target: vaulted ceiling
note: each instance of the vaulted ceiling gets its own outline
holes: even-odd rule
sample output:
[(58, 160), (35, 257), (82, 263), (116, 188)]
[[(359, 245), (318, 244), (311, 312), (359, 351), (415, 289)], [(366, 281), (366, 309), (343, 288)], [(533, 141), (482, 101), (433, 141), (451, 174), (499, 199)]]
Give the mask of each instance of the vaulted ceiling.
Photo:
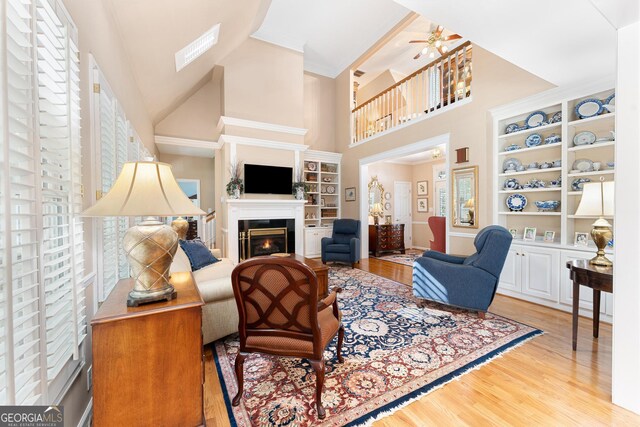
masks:
[[(210, 80), (214, 66), (225, 56), (245, 40), (261, 23), (271, 1), (251, 0), (145, 0), (105, 0), (115, 20), (122, 43), (125, 47), (135, 78), (152, 122), (156, 124)], [(176, 72), (174, 54), (218, 23), (221, 23), (218, 44), (180, 71)]]

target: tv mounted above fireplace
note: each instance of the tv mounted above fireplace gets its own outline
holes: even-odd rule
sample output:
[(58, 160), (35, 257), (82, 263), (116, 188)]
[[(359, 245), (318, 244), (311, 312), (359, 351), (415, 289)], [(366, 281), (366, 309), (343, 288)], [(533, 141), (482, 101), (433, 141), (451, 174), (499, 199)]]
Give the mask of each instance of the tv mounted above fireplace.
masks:
[(293, 174), (293, 169), (289, 167), (269, 166), (265, 165), (245, 164), (244, 169), (245, 193), (250, 194), (292, 194)]

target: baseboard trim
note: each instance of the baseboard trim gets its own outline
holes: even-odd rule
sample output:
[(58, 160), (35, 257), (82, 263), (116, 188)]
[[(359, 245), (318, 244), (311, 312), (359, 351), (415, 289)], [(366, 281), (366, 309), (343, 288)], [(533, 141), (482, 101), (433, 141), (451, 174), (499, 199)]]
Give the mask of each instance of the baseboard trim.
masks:
[(91, 398), (82, 416), (79, 421), (78, 426), (79, 427), (87, 427), (91, 425), (91, 421), (93, 408), (93, 398)]

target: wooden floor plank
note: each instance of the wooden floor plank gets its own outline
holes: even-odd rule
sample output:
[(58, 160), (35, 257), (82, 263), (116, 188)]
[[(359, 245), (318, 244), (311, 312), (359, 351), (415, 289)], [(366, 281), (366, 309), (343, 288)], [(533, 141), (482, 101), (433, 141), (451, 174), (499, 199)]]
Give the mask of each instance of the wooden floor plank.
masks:
[[(543, 330), (545, 334), (534, 339), (410, 404), (393, 414), (374, 423), (376, 427), (458, 425), (481, 426), (486, 425), (509, 426), (547, 425), (552, 426), (640, 425), (640, 417), (611, 403), (611, 326), (603, 323), (600, 327), (600, 339), (591, 337), (591, 319), (580, 318), (578, 349), (575, 353), (571, 348), (571, 314), (508, 297), (497, 295), (489, 311)], [(205, 415), (208, 425), (229, 427), (229, 422), (211, 350), (207, 347), (205, 365)], [(387, 261), (369, 259), (361, 261), (358, 267), (410, 286), (412, 278), (411, 267)]]

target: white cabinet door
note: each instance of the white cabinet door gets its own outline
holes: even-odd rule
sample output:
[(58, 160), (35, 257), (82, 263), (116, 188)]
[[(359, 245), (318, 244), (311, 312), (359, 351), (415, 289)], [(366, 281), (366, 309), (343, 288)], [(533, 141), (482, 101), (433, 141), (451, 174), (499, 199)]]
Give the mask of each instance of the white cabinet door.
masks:
[[(572, 306), (573, 302), (572, 294), (573, 290), (572, 283), (570, 279), (570, 273), (566, 266), (566, 262), (578, 259), (589, 259), (594, 255), (588, 252), (574, 251), (561, 251), (560, 258), (560, 303)], [(593, 307), (593, 290), (587, 287), (581, 287), (580, 292), (580, 298), (579, 307), (591, 311)], [(608, 297), (611, 294), (603, 293), (601, 297), (601, 305), (600, 309), (601, 313), (611, 314), (612, 305)]]
[(499, 281), (499, 289), (519, 292), (521, 291), (521, 281), (520, 279), (521, 275), (520, 260), (522, 251), (521, 247), (512, 245), (508, 252), (502, 272)]
[(319, 233), (316, 228), (309, 228), (305, 229), (304, 250), (305, 257), (317, 257), (320, 253), (320, 242)]
[(558, 250), (534, 247), (529, 247), (521, 252), (524, 256), (521, 256), (522, 277), (522, 292), (528, 295), (548, 300), (554, 302), (558, 302), (559, 296), (558, 287), (559, 255)]

